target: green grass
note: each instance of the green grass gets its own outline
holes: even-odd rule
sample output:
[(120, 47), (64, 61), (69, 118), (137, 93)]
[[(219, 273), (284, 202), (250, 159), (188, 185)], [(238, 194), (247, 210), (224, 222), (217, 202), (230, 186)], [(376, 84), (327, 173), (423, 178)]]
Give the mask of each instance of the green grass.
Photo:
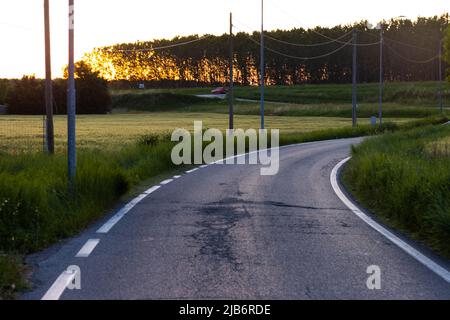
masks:
[[(266, 88), (266, 103), (265, 114), (271, 116), (306, 116), (351, 117), (351, 85), (304, 85), (302, 86), (270, 86)], [(223, 100), (215, 100), (199, 98), (193, 95), (209, 93), (211, 88), (189, 88), (185, 89), (174, 89), (120, 90), (112, 91), (114, 110), (155, 112), (168, 111), (187, 112), (228, 113), (228, 102)], [(426, 117), (438, 115), (440, 111), (438, 110), (437, 89), (439, 84), (435, 82), (417, 82), (415, 83), (390, 83), (386, 84), (384, 95), (383, 113), (384, 117)], [(367, 118), (373, 116), (378, 116), (378, 84), (362, 84), (358, 86), (359, 106), (357, 112), (358, 117)], [(259, 102), (242, 101), (238, 99), (235, 103), (234, 110), (236, 115), (258, 115), (260, 111)], [(236, 87), (235, 92), (235, 98), (259, 100), (260, 92), (258, 87)], [(450, 84), (444, 84), (444, 103), (450, 104)], [(446, 107), (445, 112), (450, 111)]]
[[(329, 117), (352, 118), (351, 104), (318, 104), (314, 105), (306, 104), (278, 103), (273, 103), (269, 102), (265, 104), (265, 115), (270, 116), (312, 117)], [(385, 103), (383, 106), (383, 117), (392, 118), (421, 118), (439, 115), (440, 111), (436, 108), (403, 105), (395, 103)], [(228, 114), (228, 103), (219, 101), (214, 104), (200, 104), (178, 108), (179, 112), (213, 112), (217, 113)], [(237, 115), (260, 115), (260, 105), (256, 103), (236, 101), (234, 104), (234, 113)], [(362, 118), (369, 118), (372, 116), (378, 117), (378, 104), (370, 103), (358, 104), (357, 117)]]
[(0, 253), (0, 300), (5, 299), (13, 299), (18, 291), (24, 290), (28, 287), (26, 282), (24, 278), (24, 274), (26, 271), (22, 261), (21, 257), (16, 255), (10, 254), (6, 255)]
[[(17, 291), (23, 289), (23, 284), (22, 260), (18, 265), (16, 257), (42, 249), (59, 240), (75, 234), (103, 215), (133, 186), (151, 177), (175, 169), (170, 158), (172, 142), (159, 142), (152, 146), (136, 144), (125, 147), (120, 151), (102, 151), (84, 150), (79, 152), (76, 182), (73, 189), (69, 191), (66, 170), (67, 159), (62, 153), (51, 157), (42, 154), (12, 155), (5, 155), (0, 158), (0, 258), (0, 298), (9, 298)], [(21, 276), (17, 277), (18, 272)]]
[(346, 187), (360, 202), (387, 223), (408, 233), (414, 238), (422, 241), (444, 255), (450, 258), (450, 160), (448, 152), (448, 143), (450, 136), (450, 126), (432, 126), (423, 128), (416, 128), (409, 131), (393, 133), (367, 140), (352, 150), (353, 157), (344, 171), (343, 180)]
[[(307, 104), (311, 105), (324, 104), (340, 104), (351, 103), (351, 84), (345, 84), (339, 85), (333, 84), (323, 84), (319, 85), (274, 86), (266, 86), (265, 95), (267, 101), (285, 102), (297, 104)], [(386, 82), (384, 86), (384, 92), (383, 96), (384, 102), (431, 107), (437, 106), (438, 100), (437, 90), (439, 86), (438, 82), (429, 81), (427, 82)], [(138, 94), (155, 93), (165, 93), (169, 92), (175, 94), (189, 95), (200, 94), (209, 94), (212, 88), (183, 88), (179, 89), (159, 89), (137, 90), (121, 90), (113, 91), (113, 95), (128, 93)], [(358, 101), (361, 103), (376, 103), (378, 100), (378, 92), (379, 88), (377, 83), (358, 84)], [(242, 87), (235, 87), (235, 96), (238, 98), (253, 99), (258, 100), (260, 96), (259, 88), (256, 86)], [(444, 85), (444, 100), (448, 106), (450, 103), (450, 83), (446, 82)]]

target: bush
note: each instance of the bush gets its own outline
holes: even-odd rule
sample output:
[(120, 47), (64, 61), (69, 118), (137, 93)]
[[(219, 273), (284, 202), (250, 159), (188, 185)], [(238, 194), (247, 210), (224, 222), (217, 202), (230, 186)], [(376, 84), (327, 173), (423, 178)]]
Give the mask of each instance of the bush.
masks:
[(12, 80), (10, 89), (8, 91), (6, 99), (8, 106), (8, 112), (11, 114), (45, 114), (45, 90), (44, 81), (36, 79), (34, 76), (25, 76), (20, 80)]
[(208, 100), (192, 95), (187, 95), (168, 93), (145, 93), (135, 94), (127, 93), (125, 94), (118, 94), (113, 96), (113, 108), (125, 108), (129, 110), (146, 111), (160, 111), (175, 110), (195, 104), (206, 102), (210, 103), (215, 101)]
[(0, 104), (5, 104), (6, 102), (6, 98), (9, 88), (9, 84), (10, 80), (4, 79), (0, 79)]
[[(77, 114), (105, 114), (111, 110), (111, 99), (108, 87), (107, 82), (99, 77), (97, 73), (90, 71), (89, 66), (81, 62), (76, 64), (76, 80)], [(6, 101), (8, 105), (8, 110), (10, 114), (45, 114), (45, 81), (32, 77), (25, 76), (20, 80), (12, 80), (10, 88), (6, 97)], [(67, 114), (67, 80), (61, 79), (53, 80), (53, 89), (54, 103), (53, 110), (55, 114)]]

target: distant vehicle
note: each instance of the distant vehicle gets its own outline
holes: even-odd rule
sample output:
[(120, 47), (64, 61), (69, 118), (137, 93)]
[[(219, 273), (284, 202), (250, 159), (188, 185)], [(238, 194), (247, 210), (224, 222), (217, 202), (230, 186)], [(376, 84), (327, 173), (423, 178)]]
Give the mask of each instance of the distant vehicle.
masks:
[(145, 84), (144, 83), (140, 83), (138, 87), (140, 89), (145, 89)]
[(219, 87), (217, 88), (212, 90), (211, 93), (214, 94), (225, 94), (227, 93), (227, 89), (224, 87)]

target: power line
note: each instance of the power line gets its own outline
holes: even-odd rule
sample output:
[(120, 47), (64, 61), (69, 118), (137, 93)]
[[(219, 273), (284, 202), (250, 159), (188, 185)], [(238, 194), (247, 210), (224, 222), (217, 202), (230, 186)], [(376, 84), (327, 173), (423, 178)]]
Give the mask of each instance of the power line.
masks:
[[(401, 41), (397, 40), (387, 37), (384, 34), (383, 38), (398, 44), (409, 47), (426, 51), (431, 52), (433, 52), (433, 50), (415, 45), (411, 44)], [(363, 32), (368, 35), (375, 38), (379, 38), (379, 36), (377, 35), (375, 35), (368, 31), (364, 30)]]
[[(268, 38), (274, 41), (285, 44), (300, 47), (314, 47), (321, 46), (334, 43), (347, 44), (349, 43), (345, 41), (341, 41), (341, 38), (342, 39), (349, 35), (354, 31), (350, 29), (350, 31), (339, 37), (335, 39), (328, 41), (320, 43), (308, 44), (294, 43), (278, 39), (274, 37), (267, 34), (265, 34), (265, 38)], [(357, 46), (368, 46), (379, 45), (380, 41), (376, 42), (370, 43), (359, 43), (355, 45)], [(242, 25), (242, 26), (248, 29), (250, 29), (250, 28), (241, 22), (238, 23)], [(245, 32), (239, 28), (238, 28), (240, 31)]]
[(431, 62), (439, 58), (439, 54), (429, 59), (423, 60), (417, 60), (408, 58), (402, 55), (397, 51), (390, 46), (388, 45), (385, 46), (390, 49), (395, 55), (404, 60), (411, 63), (424, 64), (430, 63)]
[(119, 52), (140, 52), (153, 51), (167, 49), (190, 44), (206, 39), (211, 37), (211, 35), (206, 35), (208, 36), (204, 36), (197, 39), (192, 40), (174, 44), (164, 46), (147, 48), (126, 49), (110, 49), (110, 51)]
[[(331, 55), (341, 50), (352, 42), (351, 38), (349, 41), (345, 43), (340, 47), (332, 51), (325, 54), (316, 56), (308, 57), (302, 57), (290, 55), (283, 53), (273, 49), (266, 46), (264, 46), (265, 49), (276, 54), (289, 58), (300, 60), (313, 60), (323, 58)], [(247, 37), (253, 42), (258, 45), (262, 45), (256, 40), (255, 40), (249, 36)]]
[(310, 44), (306, 44), (294, 43), (282, 40), (276, 38), (266, 34), (265, 37), (277, 42), (289, 45), (300, 47), (314, 47), (326, 45), (333, 43), (340, 42), (337, 40), (339, 40), (346, 37), (347, 36), (353, 32), (351, 31), (350, 31), (345, 34), (334, 40), (324, 42), (320, 43)]
[(392, 39), (388, 37), (384, 36), (384, 39), (386, 39), (395, 43), (405, 46), (417, 49), (419, 49), (430, 52), (433, 52), (433, 50), (426, 48), (425, 48), (411, 44), (407, 43), (397, 40)]

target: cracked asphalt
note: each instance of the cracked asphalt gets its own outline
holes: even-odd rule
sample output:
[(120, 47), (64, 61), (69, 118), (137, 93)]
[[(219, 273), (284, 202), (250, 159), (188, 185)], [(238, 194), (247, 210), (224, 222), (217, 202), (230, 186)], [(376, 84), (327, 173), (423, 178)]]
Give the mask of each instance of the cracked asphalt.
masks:
[[(28, 261), (34, 265), (33, 290), (23, 295), (22, 299), (40, 299), (62, 271), (70, 265), (78, 265), (81, 270), (81, 290), (65, 290), (61, 299), (450, 299), (450, 285), (372, 229), (345, 207), (335, 194), (330, 183), (330, 171), (341, 160), (349, 155), (351, 144), (360, 143), (360, 139), (345, 139), (292, 146), (280, 150), (280, 170), (276, 176), (261, 176), (258, 165), (212, 165), (183, 176), (162, 187), (138, 204), (108, 234), (100, 235), (94, 232), (106, 221), (107, 217), (73, 239), (31, 257)], [(381, 268), (381, 290), (369, 290), (366, 285), (367, 269), (372, 264)], [(88, 258), (74, 258), (87, 239), (100, 238), (100, 242)], [(447, 266), (449, 261), (440, 261)]]

